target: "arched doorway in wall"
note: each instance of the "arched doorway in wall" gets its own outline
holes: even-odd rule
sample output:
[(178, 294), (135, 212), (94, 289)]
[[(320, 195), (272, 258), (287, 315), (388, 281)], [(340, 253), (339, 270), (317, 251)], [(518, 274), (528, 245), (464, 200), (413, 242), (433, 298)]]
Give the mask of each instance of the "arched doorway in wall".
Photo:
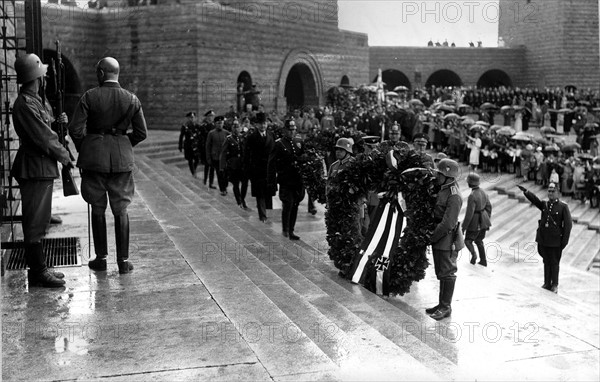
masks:
[(300, 109), (304, 107), (316, 107), (319, 105), (315, 79), (309, 67), (303, 63), (296, 63), (290, 70), (285, 81), (285, 85), (284, 96), (286, 100), (288, 110)]
[(455, 86), (462, 86), (462, 80), (454, 71), (443, 69), (435, 72), (430, 75), (425, 85), (426, 89), (432, 86), (440, 87)]
[[(393, 91), (396, 87), (400, 86), (404, 86), (411, 90), (411, 84), (409, 78), (402, 72), (398, 70), (394, 69), (387, 69), (382, 71), (382, 80), (385, 84), (385, 88), (389, 91)], [(376, 75), (372, 82), (377, 82), (377, 77)]]
[[(64, 77), (64, 112), (69, 116), (71, 116), (82, 94), (82, 88), (80, 78), (74, 67), (68, 58), (63, 54), (61, 59), (65, 69)], [(46, 94), (47, 98), (53, 107), (56, 107), (57, 98), (56, 98), (55, 75), (51, 65), (49, 65), (48, 72), (49, 77), (46, 86)], [(43, 49), (43, 62), (49, 64), (54, 60), (56, 68), (57, 64), (57, 56), (56, 51), (48, 49)]]
[(250, 74), (246, 71), (242, 71), (238, 76), (236, 84), (237, 84), (237, 109), (238, 113), (244, 111), (246, 107), (245, 105), (252, 103), (252, 98), (253, 94), (251, 93), (252, 87), (252, 79)]
[(512, 87), (512, 81), (506, 72), (497, 69), (493, 69), (485, 72), (479, 79), (477, 83), (477, 87), (490, 88), (503, 86), (506, 87)]
[(340, 86), (345, 87), (350, 87), (350, 81), (348, 76), (347, 75), (343, 75), (341, 80), (340, 82)]

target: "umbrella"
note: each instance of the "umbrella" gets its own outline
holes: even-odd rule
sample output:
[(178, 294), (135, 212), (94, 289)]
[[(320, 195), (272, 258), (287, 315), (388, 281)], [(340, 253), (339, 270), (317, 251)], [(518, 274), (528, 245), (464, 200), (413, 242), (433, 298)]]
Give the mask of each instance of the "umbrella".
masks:
[(530, 142), (532, 138), (526, 134), (522, 133), (518, 133), (511, 137), (513, 140)]
[(587, 153), (577, 154), (577, 158), (584, 160), (592, 160), (594, 158), (591, 154)]
[(461, 117), (458, 114), (454, 113), (450, 113), (446, 115), (445, 114), (444, 119), (455, 119)]
[(558, 110), (558, 113), (569, 113), (573, 112), (573, 110), (568, 108), (562, 108)]
[(475, 124), (468, 129), (471, 131), (481, 131), (485, 130), (485, 127), (481, 125)]
[(512, 110), (514, 108), (510, 105), (505, 105), (500, 108), (501, 112), (507, 112)]
[(600, 112), (600, 107), (596, 107), (591, 110), (595, 112)]
[(491, 126), (490, 125), (489, 123), (481, 120), (477, 121), (474, 123), (480, 125), (487, 127)]
[(454, 112), (454, 107), (447, 105), (442, 104), (435, 110), (441, 111), (439, 110), (449, 112), (451, 113)]
[(590, 128), (595, 129), (599, 127), (598, 123), (593, 122), (589, 122), (584, 125), (584, 128)]
[(385, 93), (386, 96), (391, 97), (397, 97), (398, 95), (397, 93), (392, 91), (389, 91)]
[(480, 106), (480, 109), (497, 109), (498, 107), (492, 103), (486, 102)]
[(559, 150), (559, 148), (554, 145), (548, 145), (543, 148), (543, 151), (550, 152), (558, 152)]
[(503, 128), (503, 126), (494, 124), (490, 128), (491, 131), (497, 131)]
[(458, 106), (458, 109), (462, 109), (462, 108), (466, 109), (470, 109), (471, 107), (470, 105), (466, 104), (462, 104)]
[(515, 134), (516, 132), (512, 127), (508, 126), (504, 126), (498, 130), (498, 134), (511, 136)]
[(552, 133), (556, 133), (556, 129), (550, 126), (545, 126), (540, 129), (541, 134), (542, 133), (545, 134)]
[(424, 106), (423, 102), (421, 100), (417, 99), (412, 99), (409, 101), (409, 105), (410, 104), (414, 106), (415, 105), (420, 106)]
[(561, 151), (566, 152), (570, 152), (578, 150), (581, 148), (580, 144), (576, 143), (565, 144), (561, 149)]
[(398, 86), (394, 88), (395, 93), (396, 92), (400, 91), (401, 92), (407, 91), (409, 90), (406, 86), (400, 85), (402, 86)]
[(472, 118), (468, 117), (464, 119), (461, 123), (465, 125), (471, 125), (475, 124), (475, 122)]
[(533, 140), (537, 143), (544, 145), (550, 144), (551, 142), (549, 140), (545, 139), (542, 137), (535, 137)]

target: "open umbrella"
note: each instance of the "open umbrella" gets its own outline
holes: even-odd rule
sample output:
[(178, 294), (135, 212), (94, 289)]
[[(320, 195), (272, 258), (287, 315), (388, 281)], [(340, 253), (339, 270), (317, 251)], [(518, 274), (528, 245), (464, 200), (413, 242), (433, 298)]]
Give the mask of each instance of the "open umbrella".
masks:
[(454, 113), (450, 113), (446, 115), (445, 114), (444, 119), (456, 119), (460, 117), (458, 114)]
[(551, 143), (550, 141), (542, 137), (535, 137), (533, 140), (537, 143), (544, 145), (547, 145)]
[(581, 145), (577, 143), (569, 143), (571, 144), (567, 144), (561, 147), (561, 151), (566, 152), (573, 152), (578, 150), (581, 149)]
[(409, 102), (410, 105), (417, 106), (424, 106), (423, 102), (421, 100), (417, 99), (411, 99)]
[(444, 111), (449, 112), (451, 113), (455, 111), (454, 107), (447, 105), (441, 104), (443, 105), (438, 106), (436, 110), (440, 111)]
[(475, 122), (472, 118), (468, 117), (464, 119), (461, 123), (464, 125), (471, 125), (475, 124)]
[(521, 133), (517, 133), (510, 138), (517, 141), (530, 142), (532, 139), (529, 135)]
[(501, 112), (503, 112), (503, 113), (511, 111), (514, 108), (510, 105), (505, 105), (500, 108)]
[(469, 129), (469, 131), (477, 131), (481, 132), (485, 130), (485, 127), (483, 125), (473, 124)]
[(584, 128), (590, 128), (595, 129), (599, 127), (598, 123), (593, 122), (589, 122), (584, 125)]
[(398, 86), (394, 88), (394, 91), (397, 92), (402, 92), (410, 90), (405, 86), (401, 85), (402, 86)]
[(492, 103), (486, 102), (480, 106), (480, 109), (497, 109), (498, 107)]
[(458, 106), (459, 111), (461, 109), (471, 109), (471, 106), (467, 104), (462, 104)]
[(392, 91), (389, 91), (385, 93), (386, 96), (391, 97), (397, 97), (398, 95), (397, 93)]
[(511, 136), (515, 134), (516, 132), (512, 127), (508, 126), (503, 126), (505, 127), (500, 128), (497, 133), (503, 135)]
[(543, 151), (548, 152), (556, 152), (560, 151), (558, 147), (555, 145), (548, 145), (543, 148)]
[(555, 133), (556, 133), (556, 129), (550, 126), (545, 126), (541, 128), (540, 127), (540, 132), (544, 134)]
[(480, 120), (478, 121), (476, 121), (475, 124), (481, 125), (486, 127), (486, 128), (490, 126), (491, 125), (487, 122)]
[(558, 110), (558, 113), (569, 113), (573, 112), (573, 110), (568, 108), (562, 108)]
[(503, 128), (503, 126), (494, 124), (490, 128), (491, 131), (497, 131)]
[(591, 154), (587, 153), (577, 154), (577, 158), (584, 160), (592, 160), (594, 158)]

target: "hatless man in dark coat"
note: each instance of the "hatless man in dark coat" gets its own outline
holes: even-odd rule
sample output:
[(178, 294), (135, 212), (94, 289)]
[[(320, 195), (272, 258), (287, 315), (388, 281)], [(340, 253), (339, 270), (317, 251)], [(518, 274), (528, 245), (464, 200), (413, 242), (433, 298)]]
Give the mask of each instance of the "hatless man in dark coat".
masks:
[(266, 114), (262, 113), (257, 113), (256, 122), (256, 128), (246, 138), (244, 153), (244, 165), (246, 169), (246, 173), (249, 177), (251, 182), (251, 195), (256, 198), (259, 217), (260, 221), (267, 222), (267, 217), (266, 210), (272, 208), (272, 197), (276, 194), (267, 188), (267, 170), (269, 155), (274, 148), (275, 140), (272, 133), (267, 130), (267, 124)]

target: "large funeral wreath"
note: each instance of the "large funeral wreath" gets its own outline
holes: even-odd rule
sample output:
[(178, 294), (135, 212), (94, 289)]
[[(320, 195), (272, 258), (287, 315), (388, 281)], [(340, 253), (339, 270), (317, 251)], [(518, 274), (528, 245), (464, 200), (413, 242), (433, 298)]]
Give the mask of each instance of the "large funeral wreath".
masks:
[[(426, 169), (422, 157), (406, 145), (394, 150), (392, 154), (397, 164), (391, 167), (386, 159), (391, 148), (383, 144), (369, 154), (358, 154), (351, 163), (330, 182), (327, 196), (325, 190), (323, 152), (317, 148), (318, 144), (309, 145), (300, 164), (301, 173), (308, 192), (317, 200), (322, 203), (327, 199), (328, 208), (325, 217), (327, 228), (328, 253), (334, 264), (343, 274), (347, 272), (353, 259), (360, 250), (362, 236), (357, 222), (359, 211), (359, 200), (366, 198), (369, 192), (385, 193), (384, 197), (392, 201), (401, 192), (406, 202), (405, 218), (406, 222), (403, 237), (391, 258), (390, 267), (390, 293), (403, 295), (409, 291), (412, 282), (422, 280), (425, 276), (425, 271), (429, 264), (425, 253), (434, 227), (433, 212), (439, 188), (436, 183), (434, 173)], [(376, 258), (372, 258), (367, 267), (373, 267)]]

